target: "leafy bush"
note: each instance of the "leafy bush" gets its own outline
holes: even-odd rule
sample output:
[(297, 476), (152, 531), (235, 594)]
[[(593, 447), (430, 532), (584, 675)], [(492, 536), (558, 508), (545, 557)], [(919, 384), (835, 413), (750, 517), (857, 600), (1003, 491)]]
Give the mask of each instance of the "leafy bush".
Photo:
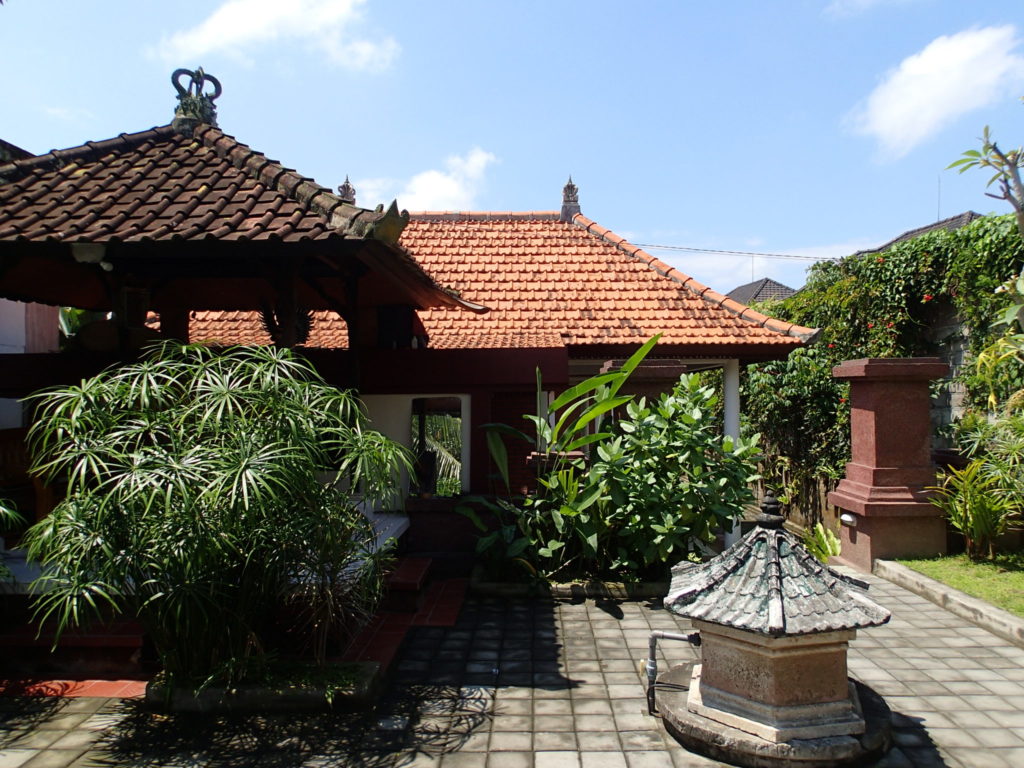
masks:
[(933, 489), (936, 494), (932, 500), (947, 516), (950, 523), (964, 538), (968, 555), (973, 558), (987, 556), (993, 558), (995, 540), (1006, 532), (1015, 512), (1011, 499), (1000, 487), (998, 476), (986, 472), (986, 462), (982, 459), (974, 459), (963, 469), (950, 468), (946, 471), (941, 485)]
[[(16, 526), (23, 523), (22, 518), (13, 506), (0, 497), (0, 533), (9, 526)], [(12, 574), (4, 559), (2, 548), (0, 546), (0, 581), (8, 580), (12, 578)]]
[[(964, 324), (970, 354), (977, 355), (1005, 332), (998, 322), (1012, 300), (1008, 292), (996, 292), (1009, 275), (1020, 271), (1024, 250), (1013, 216), (985, 217), (955, 231), (935, 231), (894, 245), (884, 252), (817, 264), (810, 269), (806, 286), (792, 297), (762, 307), (770, 316), (822, 330), (816, 347), (792, 354), (787, 361), (766, 363), (750, 367), (743, 386), (744, 414), (751, 429), (764, 435), (765, 477), (780, 487), (809, 522), (821, 517), (821, 496), (810, 484), (840, 477), (849, 452), (848, 413), (845, 389), (831, 378), (831, 368), (844, 360), (868, 357), (900, 357), (936, 354), (937, 348), (926, 331), (934, 322), (956, 317)], [(968, 365), (959, 374), (970, 404), (981, 407), (989, 395), (991, 383)], [(996, 382), (996, 396), (1001, 401), (1024, 386), (1024, 364), (1006, 364)]]
[[(151, 350), (142, 361), (33, 397), (38, 417), (29, 435), (36, 471), (50, 480), (66, 479), (68, 494), (51, 515), (28, 530), (29, 555), (46, 566), (37, 588), (37, 615), (55, 619), (60, 630), (111, 612), (139, 616), (171, 678), (189, 684), (220, 674), (231, 682), (245, 675), (246, 659), (266, 651), (272, 617), (287, 603), (292, 618), (312, 640), (312, 652), (322, 662), (330, 638), (372, 610), (380, 582), (381, 554), (368, 551), (374, 531), (356, 507), (356, 489), (367, 499), (385, 498), (396, 488), (400, 467), (410, 465), (405, 450), (367, 428), (356, 397), (326, 385), (309, 365), (286, 350), (238, 347), (219, 354), (202, 347), (169, 343)], [(326, 484), (320, 478), (330, 468), (339, 482)]]
[(811, 528), (806, 529), (802, 538), (802, 542), (806, 549), (819, 561), (826, 564), (830, 558), (841, 554), (841, 543), (839, 537), (830, 529), (826, 527), (819, 521)]
[[(627, 378), (656, 342), (656, 336), (617, 371), (593, 377), (571, 388), (553, 401), (551, 421), (535, 414), (524, 417), (536, 424), (550, 461), (538, 475), (538, 490), (525, 499), (517, 520), (518, 536), (503, 526), (500, 540), (516, 548), (516, 555), (532, 561), (540, 573), (551, 579), (662, 576), (666, 565), (684, 558), (697, 541), (711, 541), (716, 527), (730, 524), (753, 497), (748, 484), (756, 478), (756, 440), (736, 440), (721, 435), (721, 427), (713, 417), (719, 397), (696, 376), (684, 376), (671, 392), (650, 403), (618, 393)], [(501, 465), (502, 448), (496, 450)]]

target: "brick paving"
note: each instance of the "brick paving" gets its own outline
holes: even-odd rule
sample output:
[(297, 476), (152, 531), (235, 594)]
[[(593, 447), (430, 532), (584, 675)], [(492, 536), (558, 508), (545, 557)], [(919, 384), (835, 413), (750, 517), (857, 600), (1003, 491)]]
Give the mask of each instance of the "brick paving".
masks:
[[(413, 628), (388, 689), (374, 713), (229, 717), (162, 715), (145, 711), (138, 701), (95, 698), (0, 698), (0, 768), (82, 768), (89, 766), (365, 766), (373, 768), (681, 768), (722, 765), (686, 751), (667, 735), (658, 720), (645, 715), (644, 691), (638, 671), (651, 629), (684, 630), (687, 623), (650, 604), (637, 602), (575, 603), (546, 600), (518, 601), (470, 599), (454, 627)], [(873, 597), (894, 612), (890, 625), (862, 632), (851, 648), (850, 672), (882, 693), (895, 713), (895, 749), (877, 765), (892, 768), (932, 766), (1006, 768), (1024, 765), (1024, 652), (896, 585), (871, 577)], [(690, 660), (694, 652), (684, 643), (665, 643), (662, 664)]]

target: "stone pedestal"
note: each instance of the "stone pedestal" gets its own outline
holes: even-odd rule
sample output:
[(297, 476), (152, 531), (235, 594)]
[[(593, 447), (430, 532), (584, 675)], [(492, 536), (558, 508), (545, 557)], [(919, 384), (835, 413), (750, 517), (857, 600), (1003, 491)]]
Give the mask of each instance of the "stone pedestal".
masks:
[(948, 373), (948, 365), (937, 358), (911, 358), (907, 359), (863, 359), (845, 362), (833, 369), (833, 376), (851, 382), (851, 460), (847, 465), (846, 476), (829, 496), (828, 502), (853, 515), (852, 524), (844, 523), (841, 528), (842, 562), (870, 573), (875, 558), (930, 556), (946, 552), (945, 521), (939, 509), (930, 503), (926, 487), (935, 484), (936, 478), (931, 458), (931, 435), (929, 382)]
[(700, 631), (702, 642), (702, 664), (694, 668), (687, 708), (692, 712), (775, 743), (793, 740), (859, 734), (864, 732), (864, 723), (857, 698), (847, 678), (847, 646), (857, 631), (846, 630), (795, 636), (774, 637), (695, 620), (694, 627)]

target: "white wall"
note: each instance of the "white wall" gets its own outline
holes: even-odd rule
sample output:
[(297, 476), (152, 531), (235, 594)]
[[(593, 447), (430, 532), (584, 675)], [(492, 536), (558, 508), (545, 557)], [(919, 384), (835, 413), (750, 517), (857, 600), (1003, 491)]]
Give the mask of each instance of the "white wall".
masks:
[[(24, 303), (0, 299), (0, 354), (20, 354), (25, 352), (26, 328), (26, 307)], [(19, 402), (12, 399), (0, 398), (0, 429), (22, 426), (22, 410)]]
[[(470, 396), (466, 394), (425, 394), (377, 395), (365, 395), (361, 396), (371, 423), (371, 427), (404, 446), (411, 447), (412, 404), (414, 399), (422, 397), (437, 398), (458, 398), (461, 403), (462, 449), (461, 484), (463, 489), (470, 488)], [(409, 477), (403, 472), (403, 494), (407, 496), (409, 489)]]

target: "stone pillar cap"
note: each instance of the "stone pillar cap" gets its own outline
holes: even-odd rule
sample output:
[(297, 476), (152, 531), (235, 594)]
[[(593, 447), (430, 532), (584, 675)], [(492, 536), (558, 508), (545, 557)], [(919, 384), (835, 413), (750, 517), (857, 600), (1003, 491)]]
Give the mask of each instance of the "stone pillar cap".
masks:
[(920, 357), (916, 358), (865, 358), (846, 361), (833, 368), (833, 377), (840, 379), (916, 380), (929, 380), (943, 377), (949, 373), (949, 365), (937, 357)]

